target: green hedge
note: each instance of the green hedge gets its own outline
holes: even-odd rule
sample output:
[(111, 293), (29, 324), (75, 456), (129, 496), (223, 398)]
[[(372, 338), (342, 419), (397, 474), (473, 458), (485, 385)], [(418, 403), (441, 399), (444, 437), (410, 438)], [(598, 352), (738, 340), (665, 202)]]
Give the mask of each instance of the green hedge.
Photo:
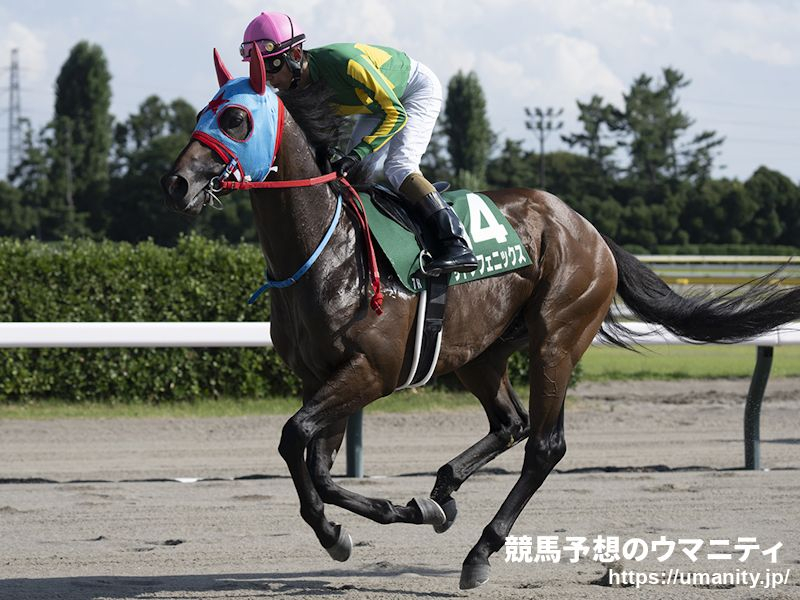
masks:
[[(657, 248), (658, 254), (669, 255), (724, 255), (733, 256), (737, 255), (748, 256), (760, 255), (779, 256), (800, 256), (800, 248), (792, 246), (772, 246), (749, 244), (690, 244), (677, 246), (662, 245)], [(631, 250), (627, 245), (626, 247), (630, 252), (636, 251), (646, 255), (650, 253), (643, 250)]]
[[(252, 307), (247, 305), (248, 294), (260, 285), (264, 264), (259, 249), (252, 245), (235, 245), (192, 236), (183, 238), (175, 248), (163, 248), (151, 243), (132, 245), (124, 243), (77, 241), (43, 244), (38, 242), (0, 239), (0, 321), (269, 321), (269, 301), (265, 298)], [(159, 402), (190, 400), (199, 396), (257, 397), (298, 392), (299, 383), (273, 352), (261, 348), (153, 349), (22, 349), (0, 350), (0, 401), (22, 401), (51, 398), (73, 401), (138, 401)]]
[[(116, 242), (70, 241), (46, 243), (0, 239), (0, 322), (175, 321), (269, 321), (269, 302), (266, 297), (251, 307), (246, 302), (250, 293), (260, 285), (264, 264), (259, 248), (250, 244), (231, 244), (194, 235), (182, 238), (175, 248), (165, 248), (149, 242), (134, 245)], [(191, 400), (200, 397), (258, 397), (299, 394), (299, 381), (282, 363), (276, 353), (262, 348), (164, 348), (54, 349), (0, 349), (0, 401), (17, 402), (54, 398), (67, 401), (125, 402), (142, 401), (155, 403)], [(527, 357), (520, 352), (512, 357), (509, 373), (514, 384), (527, 389)], [(461, 387), (454, 377), (438, 380), (439, 387)]]

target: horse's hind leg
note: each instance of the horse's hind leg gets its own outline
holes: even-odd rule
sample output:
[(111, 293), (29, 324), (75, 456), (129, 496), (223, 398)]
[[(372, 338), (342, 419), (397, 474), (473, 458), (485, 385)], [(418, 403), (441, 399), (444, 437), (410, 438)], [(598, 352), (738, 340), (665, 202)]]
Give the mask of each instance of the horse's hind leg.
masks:
[(463, 482), (477, 470), (503, 452), (527, 437), (529, 429), (529, 418), (509, 380), (507, 372), (507, 359), (514, 348), (507, 344), (500, 344), (491, 347), (479, 357), (455, 372), (465, 387), (479, 399), (486, 413), (490, 427), (489, 433), (476, 443), (441, 467), (437, 473), (437, 478), (430, 497), (441, 505), (447, 516), (446, 524), (434, 528), (439, 533), (446, 531), (452, 524), (456, 516), (456, 504), (451, 494), (460, 488)]
[(530, 434), (525, 449), (525, 456), (521, 475), (508, 496), (493, 519), (484, 529), (478, 542), (469, 553), (463, 564), (460, 585), (461, 589), (471, 589), (488, 581), (490, 568), (488, 558), (502, 547), (513, 524), (530, 499), (566, 451), (563, 427), (563, 398), (572, 368), (572, 364), (565, 364), (559, 369), (549, 369), (546, 377), (537, 377), (536, 385), (545, 385), (550, 388), (546, 402), (532, 409)]
[[(612, 274), (604, 276), (613, 266), (613, 262), (608, 270), (599, 268), (594, 279), (572, 278), (568, 281), (551, 281), (548, 288), (535, 295), (524, 314), (530, 337), (530, 430), (521, 474), (510, 493), (491, 522), (485, 527), (479, 540), (468, 554), (463, 564), (460, 585), (462, 589), (474, 588), (488, 580), (490, 568), (488, 557), (502, 548), (513, 524), (530, 499), (566, 452), (563, 417), (564, 403), (571, 372), (597, 332), (612, 300), (616, 282)], [(570, 298), (572, 302), (565, 302), (563, 298)]]

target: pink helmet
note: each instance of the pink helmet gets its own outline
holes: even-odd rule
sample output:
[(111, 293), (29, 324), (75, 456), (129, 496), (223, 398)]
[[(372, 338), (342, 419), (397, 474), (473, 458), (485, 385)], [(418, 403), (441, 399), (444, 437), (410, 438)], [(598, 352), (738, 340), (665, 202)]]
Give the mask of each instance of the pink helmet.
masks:
[(267, 57), (282, 54), (292, 47), (302, 44), (305, 39), (305, 35), (301, 29), (294, 24), (289, 16), (281, 13), (271, 12), (263, 12), (250, 22), (244, 33), (243, 42), (240, 47), (240, 53), (244, 61), (249, 61), (252, 48), (256, 45), (263, 57)]

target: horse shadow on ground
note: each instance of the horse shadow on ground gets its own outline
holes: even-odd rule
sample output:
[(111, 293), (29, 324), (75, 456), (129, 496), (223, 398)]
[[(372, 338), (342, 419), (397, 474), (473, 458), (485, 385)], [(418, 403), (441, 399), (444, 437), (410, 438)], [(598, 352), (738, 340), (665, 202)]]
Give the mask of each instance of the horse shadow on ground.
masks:
[[(209, 574), (129, 577), (131, 576), (91, 576), (29, 579), (21, 578), (0, 580), (0, 598), (20, 600), (80, 600), (148, 598), (168, 593), (183, 598), (223, 598), (227, 592), (238, 598), (245, 592), (249, 598), (306, 596), (335, 597), (354, 591), (411, 598), (417, 597), (452, 598), (458, 591), (457, 577), (460, 571), (382, 564), (361, 570), (325, 570), (300, 572)], [(415, 591), (403, 589), (406, 578), (397, 581), (396, 577), (408, 574), (425, 577), (447, 577), (452, 579), (453, 594), (429, 591)], [(364, 585), (363, 578), (372, 578), (375, 585)], [(359, 584), (352, 581), (357, 578), (363, 579)]]

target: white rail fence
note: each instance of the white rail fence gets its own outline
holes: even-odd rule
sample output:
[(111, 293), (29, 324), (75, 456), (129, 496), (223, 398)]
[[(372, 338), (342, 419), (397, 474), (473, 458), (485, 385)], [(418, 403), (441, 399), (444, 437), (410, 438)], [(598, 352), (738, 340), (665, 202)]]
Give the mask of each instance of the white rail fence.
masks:
[[(50, 347), (73, 348), (112, 347), (272, 347), (269, 322), (16, 322), (0, 323), (0, 348), (45, 348)], [(622, 322), (623, 326), (634, 332), (634, 341), (643, 345), (680, 345), (686, 343), (662, 328), (639, 322)], [(740, 343), (740, 345), (763, 346), (800, 345), (800, 322), (786, 325), (771, 332)], [(600, 338), (595, 338), (593, 345), (600, 345)]]
[(11, 322), (0, 324), (0, 348), (45, 348), (142, 347), (271, 347), (270, 322)]
[[(39, 348), (160, 347), (272, 347), (269, 322), (42, 322), (31, 323), (0, 323), (0, 348)], [(762, 336), (740, 343), (757, 347), (756, 362), (745, 405), (744, 425), (745, 469), (760, 469), (760, 410), (771, 367), (774, 346), (800, 345), (800, 323), (791, 323)], [(362, 421), (363, 415), (360, 411), (349, 420), (347, 431), (347, 476), (363, 477)], [(643, 345), (678, 345), (687, 343), (660, 328), (637, 322), (624, 322), (625, 326), (636, 334), (635, 341)], [(598, 337), (593, 343), (600, 344)]]

